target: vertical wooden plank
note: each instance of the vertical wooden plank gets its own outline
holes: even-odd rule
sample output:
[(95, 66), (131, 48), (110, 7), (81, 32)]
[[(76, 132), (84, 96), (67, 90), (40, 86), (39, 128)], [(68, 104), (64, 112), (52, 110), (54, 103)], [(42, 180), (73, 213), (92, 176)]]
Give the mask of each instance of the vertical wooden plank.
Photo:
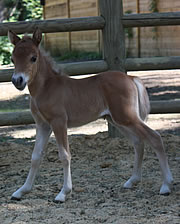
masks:
[[(104, 17), (106, 22), (105, 25), (104, 29), (102, 30), (103, 46), (103, 56), (107, 63), (109, 68), (109, 70), (119, 70), (125, 72), (125, 35), (124, 28), (122, 23), (123, 9), (122, 0), (99, 0), (99, 3), (100, 15)], [(108, 124), (109, 130), (109, 135), (112, 137), (120, 136), (119, 130), (112, 126), (113, 125)]]
[[(70, 5), (70, 0), (67, 0), (67, 12), (68, 18), (71, 18), (71, 14)], [(72, 49), (72, 48), (71, 45), (72, 47), (71, 40), (71, 32), (68, 32), (68, 39), (69, 51), (73, 50)]]
[(102, 31), (103, 43), (103, 55), (109, 66), (109, 69), (114, 70), (119, 70), (125, 72), (125, 65), (124, 67), (125, 59), (125, 35), (124, 30), (121, 19), (123, 14), (122, 0), (99, 0), (99, 2), (100, 14), (105, 18), (106, 24), (105, 22), (105, 27)]
[[(101, 31), (99, 30), (97, 30), (97, 34), (98, 48), (98, 53), (101, 53), (101, 48), (102, 50), (101, 45)], [(99, 6), (99, 0), (96, 0), (96, 13), (98, 17), (100, 15)]]
[[(137, 55), (140, 59), (141, 55), (141, 40), (140, 27), (138, 27), (136, 28), (137, 34), (136, 42), (137, 48), (137, 52), (138, 50)], [(140, 0), (136, 0), (136, 13), (139, 14), (140, 12)]]

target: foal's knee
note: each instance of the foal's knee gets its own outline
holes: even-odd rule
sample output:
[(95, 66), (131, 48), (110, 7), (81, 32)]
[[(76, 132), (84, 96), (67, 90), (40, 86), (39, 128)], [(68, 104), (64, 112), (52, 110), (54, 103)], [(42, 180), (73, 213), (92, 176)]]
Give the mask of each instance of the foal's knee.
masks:
[(34, 153), (32, 154), (31, 163), (33, 167), (35, 166), (38, 166), (41, 160), (42, 156), (42, 154), (40, 153)]

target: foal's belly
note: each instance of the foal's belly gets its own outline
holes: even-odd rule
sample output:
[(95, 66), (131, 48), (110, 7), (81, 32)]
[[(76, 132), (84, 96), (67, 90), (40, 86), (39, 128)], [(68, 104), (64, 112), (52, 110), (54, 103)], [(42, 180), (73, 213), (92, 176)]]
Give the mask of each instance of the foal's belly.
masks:
[(87, 124), (105, 116), (106, 115), (108, 115), (108, 110), (103, 110), (101, 111), (97, 111), (94, 113), (88, 113), (88, 112), (84, 114), (81, 114), (80, 112), (77, 114), (73, 114), (72, 116), (68, 117), (68, 128), (77, 127)]
[(79, 116), (75, 118), (68, 118), (68, 128), (77, 127), (87, 124), (94, 121), (98, 119), (100, 117), (97, 115), (93, 115), (95, 116), (87, 117), (89, 116), (85, 116), (79, 117)]

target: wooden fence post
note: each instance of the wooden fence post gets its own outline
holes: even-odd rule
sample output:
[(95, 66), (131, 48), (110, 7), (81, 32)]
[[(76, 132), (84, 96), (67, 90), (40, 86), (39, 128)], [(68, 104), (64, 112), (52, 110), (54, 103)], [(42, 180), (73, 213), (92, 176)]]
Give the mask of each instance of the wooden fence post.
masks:
[[(99, 0), (100, 15), (105, 18), (105, 25), (102, 31), (103, 45), (103, 56), (108, 65), (108, 69), (111, 70), (119, 70), (125, 72), (125, 34), (123, 25), (122, 21), (123, 13), (123, 7), (122, 0)], [(108, 124), (110, 137), (111, 136), (112, 137), (120, 136), (120, 134), (118, 130), (110, 124)]]

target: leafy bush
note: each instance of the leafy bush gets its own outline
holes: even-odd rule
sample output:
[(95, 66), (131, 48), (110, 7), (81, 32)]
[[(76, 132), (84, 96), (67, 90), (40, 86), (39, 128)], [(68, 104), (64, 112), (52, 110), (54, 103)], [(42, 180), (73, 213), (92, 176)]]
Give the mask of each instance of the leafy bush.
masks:
[(7, 37), (3, 36), (5, 37), (0, 37), (0, 64), (5, 65), (10, 64), (11, 61), (10, 60), (11, 53), (10, 53), (12, 50), (12, 46), (9, 41)]
[[(18, 0), (20, 1), (12, 0), (4, 0), (4, 5), (7, 9), (9, 12), (6, 19), (2, 22), (12, 22), (21, 21), (38, 20), (42, 18), (42, 6), (40, 5), (40, 1), (34, 0)], [(9, 42), (8, 38), (5, 35), (4, 37), (0, 37), (0, 64), (2, 65), (6, 65), (11, 63), (10, 57), (13, 47)]]
[(69, 51), (63, 52), (60, 56), (56, 57), (55, 56), (55, 60), (63, 62), (75, 61), (79, 61), (94, 60), (102, 59), (102, 55), (101, 53), (93, 52), (88, 52), (73, 50), (74, 51)]

